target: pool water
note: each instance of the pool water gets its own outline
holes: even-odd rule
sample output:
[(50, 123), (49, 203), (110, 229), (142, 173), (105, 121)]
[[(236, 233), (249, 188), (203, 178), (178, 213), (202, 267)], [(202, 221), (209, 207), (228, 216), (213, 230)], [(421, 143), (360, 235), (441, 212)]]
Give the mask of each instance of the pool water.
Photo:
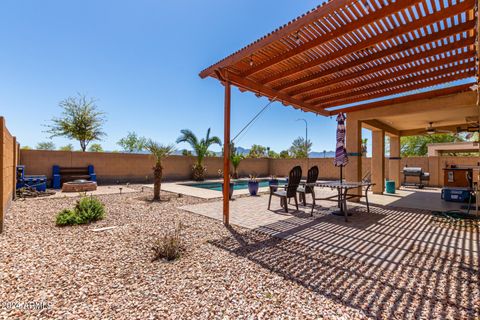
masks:
[[(220, 182), (206, 182), (204, 183), (196, 183), (184, 184), (182, 185), (188, 186), (218, 191), (222, 191), (222, 183)], [(248, 189), (248, 180), (233, 180), (234, 186), (234, 190), (237, 190)], [(258, 180), (259, 182), (259, 188), (266, 187), (270, 186), (269, 185), (269, 180)], [(286, 184), (286, 180), (279, 180), (279, 184)]]

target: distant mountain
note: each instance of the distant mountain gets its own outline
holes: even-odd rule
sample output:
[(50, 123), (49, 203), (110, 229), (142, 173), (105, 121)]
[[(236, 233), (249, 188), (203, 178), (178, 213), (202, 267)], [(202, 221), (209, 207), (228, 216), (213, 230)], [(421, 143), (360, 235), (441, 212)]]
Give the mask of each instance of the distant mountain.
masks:
[(247, 155), (249, 154), (250, 150), (251, 149), (247, 149), (240, 147), (236, 147), (237, 154), (238, 153), (246, 156)]
[(333, 158), (335, 156), (335, 152), (333, 151), (328, 151), (324, 152), (310, 152), (309, 155), (310, 158)]

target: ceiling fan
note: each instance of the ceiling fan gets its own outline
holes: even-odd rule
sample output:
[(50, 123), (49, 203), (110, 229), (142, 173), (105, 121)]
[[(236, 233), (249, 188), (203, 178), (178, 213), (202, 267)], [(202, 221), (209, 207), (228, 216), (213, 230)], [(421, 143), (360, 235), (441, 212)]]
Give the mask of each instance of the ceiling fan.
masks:
[(429, 122), (429, 124), (427, 128), (424, 130), (426, 130), (426, 134), (430, 135), (434, 134), (445, 133), (453, 133), (453, 132), (449, 130), (445, 130), (439, 129), (433, 127), (433, 122)]

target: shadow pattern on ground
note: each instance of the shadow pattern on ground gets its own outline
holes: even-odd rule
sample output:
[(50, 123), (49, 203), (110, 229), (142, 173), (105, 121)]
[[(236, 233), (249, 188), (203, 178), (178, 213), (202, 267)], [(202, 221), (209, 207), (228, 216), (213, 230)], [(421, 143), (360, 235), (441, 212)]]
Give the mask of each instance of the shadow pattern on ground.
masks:
[[(213, 245), (245, 258), (306, 288), (335, 301), (363, 312), (368, 317), (390, 319), (394, 318), (431, 319), (435, 318), (476, 319), (480, 316), (480, 288), (479, 262), (474, 255), (462, 255), (449, 253), (434, 246), (422, 245), (420, 241), (413, 243), (399, 261), (392, 265), (375, 265), (316, 248), (311, 245), (283, 239), (257, 230), (247, 231), (229, 227), (231, 236), (211, 241)], [(437, 243), (447, 247), (452, 239), (448, 231), (438, 230), (441, 226), (432, 221), (428, 226), (436, 231), (429, 233), (428, 242)], [(314, 226), (321, 218), (301, 226), (295, 225), (296, 230)], [(375, 207), (374, 214), (383, 215), (382, 211), (388, 210), (391, 215), (392, 208)], [(284, 232), (288, 232), (291, 223), (285, 220)], [(396, 243), (392, 243), (390, 251), (395, 252)], [(393, 226), (385, 226), (385, 233)], [(416, 228), (425, 228), (424, 224)]]

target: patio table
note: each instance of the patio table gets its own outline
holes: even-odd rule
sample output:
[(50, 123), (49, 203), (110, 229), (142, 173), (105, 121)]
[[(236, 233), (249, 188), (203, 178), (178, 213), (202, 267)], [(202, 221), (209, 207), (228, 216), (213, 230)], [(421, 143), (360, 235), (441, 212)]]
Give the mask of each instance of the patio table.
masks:
[[(337, 190), (337, 195), (333, 195), (328, 197), (316, 198), (315, 194), (315, 190), (316, 189), (312, 188), (312, 195), (313, 201), (311, 214), (313, 217), (313, 212), (315, 205), (315, 200), (320, 200), (337, 201), (340, 210), (338, 215), (344, 215), (346, 223), (348, 220), (348, 215), (347, 200), (354, 198), (360, 198), (365, 197), (366, 200), (367, 210), (369, 212), (368, 192), (370, 188), (374, 185), (374, 183), (366, 182), (326, 181), (328, 182), (318, 182), (310, 184), (306, 184), (307, 186), (323, 188), (328, 188)], [(361, 189), (365, 188), (364, 193), (356, 194), (349, 194), (350, 190)]]

